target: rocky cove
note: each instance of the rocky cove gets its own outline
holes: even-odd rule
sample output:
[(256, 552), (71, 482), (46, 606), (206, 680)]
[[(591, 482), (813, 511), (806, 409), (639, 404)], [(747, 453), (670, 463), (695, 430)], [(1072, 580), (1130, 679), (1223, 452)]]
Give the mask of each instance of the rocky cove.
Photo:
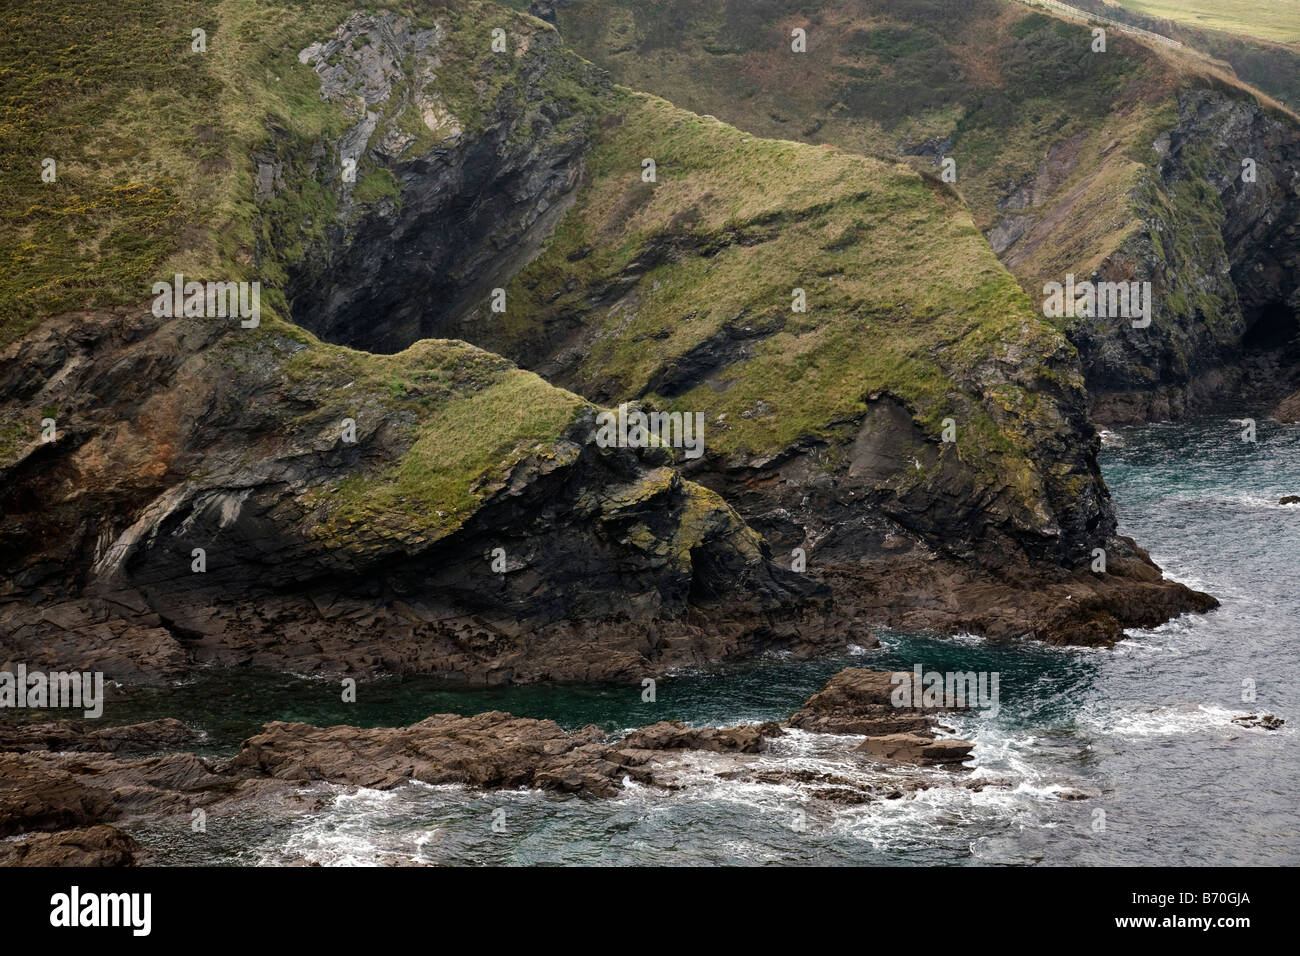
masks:
[[(565, 48), (554, 29), (526, 17), (514, 19), (515, 52), (489, 57), (473, 39), (492, 8), (473, 4), (422, 28), (394, 13), (353, 15), (294, 59), (316, 73), (320, 102), (342, 116), (337, 139), (270, 124), (270, 143), (254, 151), (260, 237), (251, 251), (263, 274), (281, 272), (292, 320), (327, 341), (304, 336), (293, 323), (265, 318), (257, 329), (121, 306), (52, 317), (6, 349), (2, 385), (7, 418), (22, 420), (30, 408), (57, 408), (56, 439), (13, 441), (4, 467), (5, 656), (52, 669), (71, 659), (115, 680), (160, 680), (204, 663), (268, 665), (306, 673), (423, 672), (469, 682), (622, 679), (779, 646), (812, 650), (864, 637), (870, 623), (1109, 644), (1126, 628), (1206, 608), (1215, 600), (1164, 579), (1139, 546), (1116, 534), (1076, 360), (1062, 337), (1035, 320), (1003, 272), (988, 330), (968, 339), (959, 362), (942, 341), (969, 319), (953, 308), (925, 326), (935, 339), (911, 341), (907, 313), (933, 291), (893, 285), (863, 263), (863, 224), (829, 245), (840, 259), (822, 259), (889, 292), (892, 305), (800, 272), (786, 281), (809, 283), (815, 304), (801, 328), (762, 289), (675, 318), (683, 330), (663, 338), (660, 298), (671, 308), (680, 295), (736, 297), (728, 269), (787, 269), (790, 245), (867, 222), (881, 202), (917, 208), (918, 234), (968, 249), (989, 270), (999, 269), (961, 223), (961, 211), (905, 168), (765, 141), (615, 88)], [(675, 461), (665, 449), (602, 449), (593, 440), (594, 403), (632, 400), (667, 413), (710, 402), (706, 453)], [(751, 152), (760, 171), (810, 165), (809, 197), (767, 195), (747, 219), (729, 218), (709, 184), (716, 146)], [(674, 161), (704, 186), (692, 205), (671, 186), (624, 185), (622, 149), (640, 170), (638, 139), (686, 135)], [(661, 345), (655, 365), (583, 344), (615, 341), (601, 323), (633, 320)], [(903, 352), (888, 364), (861, 369), (843, 350), (864, 334)], [(771, 382), (786, 354), (805, 352), (813, 377), (795, 388)], [(473, 90), (452, 90), (452, 67), (470, 57), (491, 81)], [(458, 427), (480, 446), (459, 465), (440, 462)], [(941, 415), (960, 423), (961, 439), (945, 443), (928, 424)], [(958, 270), (935, 279), (968, 296), (976, 273)], [(338, 178), (334, 159), (360, 155), (356, 184)], [(488, 313), (486, 291), (505, 288), (512, 312)], [(712, 290), (696, 273), (704, 263), (734, 291)], [(641, 227), (633, 209), (669, 204)], [(331, 202), (308, 215), (302, 203), (325, 192)], [(809, 555), (806, 573), (793, 573), (787, 554)], [(1096, 548), (1107, 552), (1106, 574), (1090, 570)], [(206, 571), (194, 574), (191, 555), (204, 548)], [(505, 573), (493, 572), (489, 554), (504, 551)]]
[[(1131, 230), (1079, 275), (1106, 282), (1149, 280), (1159, 304), (1150, 334), (1123, 321), (1050, 324), (1028, 288), (1064, 261), (1040, 259), (1084, 202), (1060, 197), (1081, 146), (1063, 137), (1028, 181), (959, 193), (905, 158), (755, 134), (619, 84), (555, 5), (538, 6), (548, 21), (475, 0), (362, 10), (322, 0), (263, 45), (236, 15), (223, 34), (256, 69), (226, 73), (230, 59), (199, 60), (192, 103), (221, 91), (182, 172), (215, 198), (167, 192), (166, 255), (143, 262), (112, 245), (73, 261), (74, 283), (110, 285), (95, 269), (128, 262), (128, 291), (75, 303), (43, 298), (0, 339), (0, 668), (92, 671), (117, 684), (107, 709), (217, 673), (287, 673), (329, 684), (423, 678), (464, 691), (602, 684), (625, 690), (723, 665), (779, 660), (795, 670), (855, 654), (888, 655), (881, 634), (988, 642), (994, 655), (1034, 647), (1112, 650), (1129, 634), (1174, 627), (1220, 606), (1213, 587), (1167, 576), (1119, 515), (1102, 472), (1099, 422), (1116, 425), (1198, 413), (1236, 390), (1244, 413), (1295, 418), (1296, 130), (1294, 119), (1217, 83), (1152, 81), (1174, 106), (1147, 125), (1157, 152), (1123, 195), (1148, 232)], [(217, 755), (176, 712), (137, 723), (0, 722), (2, 862), (123, 864), (157, 859), (130, 831), (164, 832), (195, 811), (227, 817), (252, 808), (300, 822), (343, 793), (408, 792), (410, 785), (567, 794), (608, 802), (630, 791), (686, 791), (699, 753), (738, 759), (709, 779), (795, 789), (824, 804), (871, 806), (939, 790), (1016, 790), (1013, 778), (962, 769), (976, 744), (967, 713), (938, 717), (888, 702), (888, 670), (844, 668), (797, 706), (748, 724), (679, 719), (573, 728), (492, 708), (468, 715), (423, 711), (380, 726), (274, 719)], [(179, 275), (205, 283), (251, 282), (261, 293), (259, 321), (250, 325), (150, 307), (149, 288)], [(700, 448), (600, 440), (613, 408), (705, 424)], [(1232, 178), (1225, 137), (1265, 157), (1255, 193)], [(807, 746), (850, 770), (744, 763)], [(1067, 803), (1096, 796), (1053, 775), (1047, 794)]]
[[(416, 782), (432, 785), (462, 785), (477, 789), (530, 788), (606, 798), (633, 784), (677, 790), (657, 765), (680, 750), (754, 754), (791, 728), (852, 737), (849, 748), (879, 761), (925, 765), (961, 764), (974, 745), (939, 733), (933, 708), (896, 707), (890, 699), (895, 683), (890, 673), (846, 668), (785, 722), (722, 728), (691, 728), (682, 722), (660, 721), (612, 741), (594, 724), (566, 733), (554, 721), (517, 718), (497, 710), (467, 717), (439, 713), (408, 727), (316, 727), (299, 723), (272, 723), (242, 743), (235, 756), (221, 761), (173, 751), (162, 756), (130, 757), (131, 752), (169, 751), (199, 742), (202, 736), (174, 718), (100, 729), (83, 722), (44, 722), (0, 728), (0, 762), (4, 783), (0, 791), (0, 837), (31, 833), (27, 838), (0, 844), (1, 864), (98, 866), (148, 863), (148, 854), (135, 839), (112, 824), (117, 821), (163, 820), (174, 826), (248, 811), (305, 814), (321, 806), (311, 787), (328, 784), (382, 791)], [(817, 797), (838, 803), (900, 798), (928, 785), (922, 777), (877, 792), (825, 774)]]

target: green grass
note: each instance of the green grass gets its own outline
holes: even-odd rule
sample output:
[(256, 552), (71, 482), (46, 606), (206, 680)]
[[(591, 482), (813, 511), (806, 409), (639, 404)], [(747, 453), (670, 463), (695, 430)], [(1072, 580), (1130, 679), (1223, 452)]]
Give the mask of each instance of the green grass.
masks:
[[(735, 3), (673, 6), (675, 44), (653, 42), (667, 15), (663, 5), (629, 0), (589, 0), (559, 9), (559, 26), (566, 39), (627, 86), (660, 94), (678, 106), (719, 117), (757, 135), (828, 143), (872, 157), (898, 159), (901, 146), (944, 141), (957, 166), (956, 188), (970, 207), (976, 227), (986, 233), (1009, 213), (998, 205), (1014, 186), (1035, 186), (1053, 144), (1080, 139), (1078, 153), (1047, 183), (1034, 207), (1017, 212), (1043, 225), (1008, 252), (1007, 265), (1030, 291), (1067, 273), (1087, 274), (1122, 247), (1146, 217), (1133, 203), (1155, 136), (1175, 123), (1174, 94), (1181, 85), (1222, 84), (1200, 70), (1202, 61), (1168, 61), (1130, 37), (1111, 33), (1106, 54), (1091, 53), (1091, 29), (1014, 3), (953, 4), (938, 0), (872, 3), (850, 0), (758, 6)], [(810, 53), (793, 55), (782, 39), (794, 23), (809, 27)], [(932, 170), (934, 158), (920, 155), (906, 160), (918, 169)]]
[[(288, 321), (280, 285), (290, 264), (324, 236), (340, 207), (337, 176), (304, 173), (314, 145), (340, 135), (346, 124), (338, 107), (322, 100), (315, 71), (297, 61), (298, 51), (329, 35), (357, 5), (346, 0), (218, 0), (116, 0), (110, 5), (55, 0), (36, 5), (8, 5), (0, 38), (0, 263), (0, 347), (21, 337), (52, 313), (119, 304), (149, 304), (152, 282), (180, 271), (190, 279), (263, 280), (262, 326), (224, 336), (205, 356), (260, 393), (269, 387), (268, 408), (291, 434), (336, 435), (342, 417), (382, 415), (405, 454), (307, 496), (325, 514), (319, 533), (370, 520), (372, 533), (415, 526), (449, 530), (475, 508), (491, 482), (527, 454), (547, 452), (572, 420), (582, 400), (465, 343), (428, 341), (396, 355), (371, 355), (324, 343)], [(394, 0), (383, 5), (426, 27), (439, 22), (449, 33), (438, 78), (443, 98), (462, 127), (473, 130), (498, 96), (515, 96), (524, 59), (489, 53), (490, 27), (507, 24), (516, 39), (541, 27), (493, 4), (467, 0)], [(400, 198), (395, 177), (362, 161), (353, 197), (361, 205)], [(260, 206), (254, 202), (255, 154), (281, 160), (288, 189)], [(571, 56), (551, 76), (554, 94), (594, 109), (598, 96), (575, 83), (583, 64)], [(8, 461), (36, 437), (30, 417), (0, 423), (0, 460)], [(433, 137), (401, 88), (386, 119), (417, 135), (416, 149)], [(41, 159), (57, 160), (57, 182), (40, 181)], [(205, 29), (207, 52), (191, 52), (191, 29)]]
[[(451, 391), (417, 427), (413, 444), (397, 463), (376, 474), (353, 475), (310, 496), (310, 503), (323, 504), (330, 517), (316, 528), (316, 534), (328, 538), (354, 525), (362, 525), (368, 534), (389, 535), (419, 534), (423, 540), (447, 534), (459, 526), (506, 478), (512, 465), (529, 455), (553, 455), (556, 441), (587, 404), (577, 396), (554, 387), (532, 373), (513, 368), (500, 371), (487, 385), (470, 391)], [(428, 339), (415, 348), (463, 347), (462, 343), (437, 343)]]
[(1167, 19), (1192, 26), (1290, 44), (1300, 43), (1300, 0), (1110, 0), (1120, 6), (1146, 16)]
[[(666, 367), (730, 323), (781, 330), (751, 345), (751, 358), (723, 369), (718, 380), (676, 397), (647, 395), (657, 408), (706, 413), (707, 449), (717, 456), (772, 454), (802, 437), (845, 439), (844, 422), (864, 412), (870, 399), (887, 392), (907, 403), (920, 423), (937, 439), (943, 417), (956, 416), (968, 441), (959, 452), (977, 470), (1005, 467), (1004, 475), (1020, 475), (1027, 496), (1033, 483), (1029, 431), (1016, 396), (992, 396), (993, 410), (978, 392), (959, 389), (953, 380), (1017, 342), (1032, 356), (1047, 356), (1062, 345), (1059, 335), (1034, 315), (1029, 298), (994, 258), (959, 201), (906, 167), (803, 144), (754, 138), (711, 118), (695, 116), (654, 97), (624, 93), (617, 108), (621, 120), (605, 134), (587, 162), (591, 183), (539, 258), (516, 278), (508, 297), (514, 303), (504, 333), (507, 351), (544, 325), (548, 317), (585, 309), (586, 290), (616, 277), (657, 237), (688, 238), (695, 249), (645, 274), (634, 299), (624, 306), (587, 312), (583, 331), (592, 345), (574, 384), (613, 383), (620, 396), (635, 397)], [(640, 181), (641, 159), (658, 158), (658, 182), (651, 187)], [(808, 313), (791, 311), (792, 288), (806, 289)]]
[[(340, 207), (335, 179), (309, 170), (312, 148), (345, 128), (339, 109), (322, 101), (314, 71), (296, 61), (298, 50), (329, 35), (352, 7), (340, 0), (309, 0), (284, 7), (267, 0), (224, 0), (211, 6), (128, 0), (92, 15), (66, 1), (30, 8), (6, 32), (0, 256), (18, 262), (0, 285), (0, 342), (14, 339), (51, 312), (144, 300), (159, 275), (266, 280), (262, 328), (223, 339), (211, 353), (235, 375), (269, 375), (286, 400), (286, 430), (329, 436), (343, 417), (381, 413), (398, 434), (400, 456), (310, 493), (323, 536), (357, 526), (377, 536), (456, 528), (521, 457), (548, 452), (582, 407), (582, 400), (469, 345), (427, 341), (391, 357), (326, 345), (286, 322), (280, 284), (294, 261), (320, 246)], [(931, 437), (951, 415), (962, 429), (956, 453), (987, 480), (1010, 485), (1032, 510), (1044, 498), (1033, 455), (1053, 412), (1020, 385), (986, 385), (980, 368), (1001, 362), (1024, 384), (1058, 375), (1043, 364), (1064, 342), (995, 259), (957, 196), (905, 166), (777, 138), (763, 140), (651, 97), (620, 91), (610, 99), (583, 84), (581, 61), (560, 56), (542, 82), (602, 133), (588, 161), (582, 196), (538, 259), (512, 282), (504, 338), (518, 344), (566, 308), (587, 311), (586, 291), (619, 274), (655, 239), (685, 236), (694, 246), (641, 279), (637, 296), (618, 310), (585, 315), (592, 346), (575, 386), (611, 381), (622, 395), (637, 395), (672, 362), (731, 323), (781, 326), (710, 384), (673, 399), (650, 395), (661, 408), (707, 413), (707, 449), (715, 455), (766, 455), (808, 436), (843, 442), (871, 400), (887, 392), (905, 403)], [(717, 71), (682, 71), (681, 36), (634, 6), (621, 10), (642, 34), (629, 38), (649, 70), (702, 96), (701, 83), (782, 90), (760, 110), (821, 113), (842, 98), (844, 74), (824, 68), (837, 5), (815, 6), (814, 55), (764, 68), (763, 44), (789, 51), (786, 23), (756, 25), (743, 3), (707, 8), (708, 44), (722, 61)], [(491, 27), (513, 23), (513, 35), (542, 28), (490, 3), (449, 1), (388, 4), (451, 32), (436, 90), (459, 126), (473, 136), (492, 105), (523, 105), (518, 75), (527, 58), (490, 52)], [(936, 107), (916, 120), (901, 115), (961, 79), (935, 73), (925, 44), (949, 28), (940, 16), (931, 31), (878, 32), (885, 22), (865, 25), (863, 72), (906, 82), (902, 107), (865, 98), (840, 126), (854, 146), (959, 125), (969, 114)], [(1005, 66), (1106, 92), (1127, 81), (1122, 68), (1086, 62), (1073, 72), (1034, 59), (1076, 40), (1042, 23), (1021, 33)], [(1001, 136), (1029, 155), (1055, 121), (1045, 108), (1029, 133), (1015, 125), (1017, 102), (988, 101), (966, 134)], [(280, 161), (289, 189), (260, 207), (254, 202), (255, 154)], [(392, 177), (362, 163), (354, 196), (362, 204), (398, 198)], [(49, 152), (61, 161), (57, 185), (39, 183), (39, 158)], [(189, 54), (189, 29), (207, 29), (208, 54)], [(658, 184), (640, 182), (642, 158), (658, 160)], [(794, 287), (807, 290), (809, 312), (789, 311)], [(85, 82), (64, 70), (67, 57), (83, 57)], [(385, 118), (414, 132), (405, 105)], [(681, 17), (700, 7), (672, 0)], [(809, 87), (825, 101), (798, 99)]]
[[(271, 0), (117, 0), (109, 5), (55, 0), (43, 4), (9, 5), (0, 37), (0, 263), (0, 346), (30, 330), (42, 316), (82, 308), (146, 301), (154, 279), (180, 272), (197, 279), (284, 281), (283, 262), (295, 259), (334, 216), (338, 199), (330, 189), (305, 181), (260, 210), (253, 202), (254, 153), (268, 151), (284, 159), (345, 128), (338, 108), (322, 100), (315, 71), (296, 60), (300, 49), (329, 35), (353, 8), (378, 6), (337, 0), (306, 0), (282, 5)], [(494, 4), (469, 0), (394, 0), (382, 5), (426, 27), (440, 20), (451, 32), (438, 82), (447, 101), (466, 129), (480, 125), (485, 106), (501, 95), (516, 95), (517, 58), (489, 53), (490, 27), (513, 21), (514, 14)], [(393, 198), (393, 185), (364, 163), (358, 170), (358, 201)], [(406, 97), (394, 95), (402, 106), (392, 120), (427, 146), (433, 136)], [(571, 75), (557, 75), (557, 95), (595, 98), (576, 86)], [(41, 162), (48, 156), (57, 162), (57, 182), (41, 182)], [(191, 31), (206, 30), (206, 52), (191, 51)], [(252, 261), (259, 245), (273, 252), (258, 272)]]

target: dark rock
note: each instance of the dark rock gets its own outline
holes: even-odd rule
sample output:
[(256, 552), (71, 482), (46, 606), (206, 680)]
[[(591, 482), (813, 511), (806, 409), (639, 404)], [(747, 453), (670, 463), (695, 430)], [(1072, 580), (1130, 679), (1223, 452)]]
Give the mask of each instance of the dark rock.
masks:
[(1273, 730), (1281, 728), (1286, 723), (1284, 719), (1271, 714), (1253, 714), (1251, 715), (1243, 715), (1232, 718), (1232, 722), (1243, 727), (1258, 729)]
[(12, 725), (0, 725), (0, 751), (30, 752), (43, 750), (58, 751), (138, 752), (176, 749), (195, 742), (202, 736), (174, 718), (165, 718), (143, 723), (120, 726), (100, 726), (92, 721), (61, 720)]
[[(422, 672), (484, 684), (538, 680), (636, 680), (670, 666), (689, 666), (779, 646), (825, 646), (842, 642), (845, 631), (828, 612), (826, 586), (773, 564), (767, 544), (717, 496), (669, 469), (646, 466), (630, 449), (597, 449), (586, 417), (551, 450), (516, 463), (499, 486), (484, 491), (481, 507), (452, 533), (409, 525), (413, 518), (393, 513), (325, 532), (330, 508), (316, 490), (342, 476), (388, 467), (414, 440), (387, 411), (343, 459), (332, 442), (317, 448), (318, 430), (358, 412), (339, 402), (326, 375), (293, 401), (314, 424), (290, 427), (247, 397), (274, 389), (296, 344), (274, 332), (261, 362), (232, 371), (218, 348), (181, 346), (188, 334), (221, 337), (207, 320), (160, 320), (123, 310), (52, 320), (5, 352), (0, 394), (27, 406), (20, 382), (39, 377), (52, 350), (70, 370), (46, 398), (95, 445), (94, 455), (65, 444), (2, 470), (0, 550), (16, 568), (0, 606), (0, 660), (24, 661), (34, 669), (88, 668), (129, 683), (175, 678), (199, 661), (334, 673)], [(126, 422), (142, 390), (174, 417), (174, 434), (146, 435)], [(190, 548), (199, 540), (213, 545), (206, 574), (190, 572)], [(504, 575), (493, 573), (486, 556), (502, 544), (514, 562)], [(86, 566), (96, 540), (112, 541), (95, 566)], [(118, 329), (134, 320), (139, 333), (124, 343)], [(173, 376), (183, 355), (189, 364), (184, 382)], [(147, 385), (135, 375), (140, 366), (153, 369)], [(94, 487), (93, 507), (75, 488)], [(260, 444), (257, 457), (244, 453), (250, 440)], [(176, 473), (196, 476), (174, 485)]]
[[(1272, 398), (1296, 390), (1296, 356), (1292, 344), (1300, 330), (1296, 306), (1300, 199), (1293, 186), (1300, 159), (1300, 128), (1249, 98), (1216, 89), (1186, 88), (1177, 95), (1178, 123), (1162, 140), (1164, 152), (1146, 188), (1138, 191), (1138, 217), (1148, 223), (1104, 263), (1099, 274), (1104, 281), (1125, 277), (1151, 280), (1160, 304), (1150, 328), (1133, 329), (1127, 322), (1076, 321), (1067, 332), (1080, 352), (1098, 420), (1111, 425), (1182, 417), (1210, 408), (1225, 395), (1238, 402)], [(1203, 227), (1199, 202), (1188, 208), (1166, 198), (1190, 181), (1215, 197), (1224, 210), (1217, 233)], [(1257, 161), (1257, 181), (1248, 184), (1242, 180), (1241, 157)], [(1168, 244), (1159, 237), (1186, 234), (1198, 236), (1191, 245)]]
[(952, 763), (960, 763), (968, 758), (975, 745), (965, 741), (949, 739), (936, 739), (908, 733), (898, 733), (867, 737), (856, 749), (876, 759), (889, 762), (925, 765)]

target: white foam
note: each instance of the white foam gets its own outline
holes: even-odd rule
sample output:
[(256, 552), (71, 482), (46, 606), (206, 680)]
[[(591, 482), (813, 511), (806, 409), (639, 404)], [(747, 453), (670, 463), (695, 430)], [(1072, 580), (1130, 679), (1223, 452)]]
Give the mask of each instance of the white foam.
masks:
[(1134, 738), (1199, 734), (1217, 730), (1241, 731), (1246, 729), (1232, 722), (1232, 718), (1241, 714), (1216, 705), (1188, 703), (1147, 708), (1139, 710), (1111, 710), (1101, 713), (1091, 712), (1081, 715), (1080, 726), (1103, 735)]

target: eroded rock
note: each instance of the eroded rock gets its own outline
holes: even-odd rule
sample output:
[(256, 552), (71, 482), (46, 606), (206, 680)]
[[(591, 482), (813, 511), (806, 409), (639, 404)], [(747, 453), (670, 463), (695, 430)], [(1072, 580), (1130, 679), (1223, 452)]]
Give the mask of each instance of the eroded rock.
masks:
[[(832, 677), (823, 690), (809, 698), (802, 709), (789, 719), (788, 726), (821, 733), (865, 735), (867, 739), (857, 746), (857, 751), (886, 762), (927, 765), (964, 762), (975, 746), (967, 741), (937, 737), (935, 713), (959, 708), (898, 707), (891, 698), (897, 685), (892, 672), (847, 668)], [(908, 681), (913, 675), (903, 674)]]
[(70, 867), (119, 867), (136, 865), (144, 850), (136, 840), (114, 827), (101, 825), (52, 833), (33, 833), (21, 840), (0, 842), (0, 866)]

